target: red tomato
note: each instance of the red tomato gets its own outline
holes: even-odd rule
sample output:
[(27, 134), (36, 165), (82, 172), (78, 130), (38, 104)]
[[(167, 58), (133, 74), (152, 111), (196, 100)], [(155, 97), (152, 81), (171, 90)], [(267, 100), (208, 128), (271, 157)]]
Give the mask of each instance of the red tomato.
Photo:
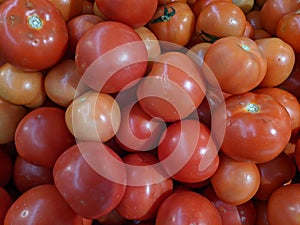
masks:
[(180, 225), (187, 224), (216, 225), (221, 225), (222, 223), (221, 217), (218, 211), (212, 203), (208, 199), (201, 195), (195, 192), (191, 191), (185, 191), (181, 191), (175, 192), (165, 199), (159, 208), (156, 219), (155, 225)]
[(121, 217), (119, 213), (115, 210), (112, 210), (111, 212), (105, 215), (98, 218), (97, 219), (98, 223), (99, 221), (101, 225), (118, 225), (122, 224), (127, 225), (126, 221), (128, 221), (125, 218)]
[(268, 202), (267, 211), (268, 220), (270, 225), (283, 225), (281, 224), (297, 225), (299, 224), (300, 206), (300, 184), (298, 183), (296, 184), (292, 184), (281, 187), (275, 190), (272, 194)]
[(31, 111), (24, 117), (22, 119), (18, 125), (15, 135), (15, 143), (17, 151), (22, 158), (32, 164), (39, 166), (49, 167), (53, 167), (56, 160), (60, 155), (63, 152), (69, 147), (75, 143), (75, 139), (68, 129), (65, 122), (65, 111), (61, 109), (54, 107), (41, 107)]
[(226, 128), (224, 138), (222, 143), (221, 150), (227, 155), (237, 160), (256, 162), (266, 162), (273, 159), (281, 153), (290, 140), (291, 134), (291, 122), (290, 117), (286, 109), (277, 101), (271, 96), (264, 94), (259, 94), (248, 92), (240, 95), (233, 95), (225, 99), (226, 109), (226, 114), (217, 110), (213, 114), (212, 121), (216, 120), (217, 121), (221, 118), (226, 118)]
[(115, 138), (118, 144), (124, 149), (130, 151), (146, 151), (151, 150), (157, 147), (160, 138), (165, 128), (165, 123), (161, 120), (153, 118), (144, 111), (138, 103), (130, 104), (123, 108), (121, 112), (121, 123), (119, 128), (116, 134)]
[[(75, 60), (79, 73), (82, 77), (82, 81), (94, 90), (109, 93), (115, 93), (127, 88), (131, 85), (138, 79), (142, 77), (146, 71), (147, 67), (148, 54), (144, 43), (134, 29), (120, 22), (109, 21), (105, 21), (97, 24), (87, 31), (85, 35), (78, 41), (75, 54)], [(102, 71), (100, 73), (96, 71)]]
[(82, 0), (50, 0), (55, 6), (55, 7), (59, 9), (65, 20), (66, 21), (68, 21), (73, 18), (81, 14), (82, 10)]
[(161, 54), (158, 59), (154, 63), (151, 70), (143, 80), (138, 84), (137, 95), (140, 105), (144, 111), (153, 117), (158, 117), (168, 122), (174, 121), (185, 118), (195, 110), (200, 104), (204, 98), (206, 88), (203, 80), (202, 75), (199, 71), (198, 65), (191, 60), (186, 54), (178, 52), (166, 52), (168, 53)]
[(92, 219), (96, 219), (107, 214), (117, 207), (125, 193), (126, 187), (126, 170), (121, 158), (108, 147), (99, 142), (81, 142), (66, 150), (56, 161), (53, 172), (54, 179), (54, 183), (59, 192), (77, 214), (85, 218)]
[(256, 218), (255, 225), (269, 225), (267, 214), (267, 207), (268, 201), (266, 200), (255, 200), (256, 212)]
[(118, 1), (102, 0), (95, 0), (96, 4), (99, 9), (108, 20), (116, 21), (124, 23), (134, 28), (138, 28), (138, 27), (146, 25), (151, 19), (156, 9), (158, 4), (158, 0), (144, 0), (142, 1), (136, 0)]
[(134, 166), (136, 166), (135, 169), (127, 169), (127, 178), (130, 184), (135, 182), (130, 179), (136, 180), (138, 176), (142, 176), (144, 181), (145, 181), (145, 185), (141, 185), (135, 186), (128, 185), (125, 192), (124, 196), (119, 204), (116, 209), (119, 214), (123, 217), (130, 220), (145, 220), (153, 218), (156, 215), (158, 208), (165, 198), (166, 198), (172, 193), (173, 187), (173, 182), (171, 178), (167, 178), (159, 182), (151, 184), (154, 176), (155, 178), (157, 171), (153, 168), (149, 167), (149, 170), (145, 170), (142, 172), (138, 172), (139, 168), (143, 166), (149, 166), (158, 163), (158, 159), (150, 153), (141, 153), (133, 153), (128, 155), (123, 158), (124, 163)]
[(10, 195), (9, 194), (4, 188), (0, 187), (0, 224), (4, 224), (4, 219), (6, 214), (10, 207), (13, 203), (13, 201)]
[(252, 39), (245, 37), (237, 37), (231, 36), (229, 37), (225, 37), (220, 39), (215, 42), (208, 48), (204, 57), (204, 61), (210, 70), (209, 71), (210, 76), (215, 76), (218, 81), (222, 91), (232, 94), (240, 94), (251, 90), (257, 86), (263, 79), (267, 70), (267, 62), (265, 57), (256, 44)]
[(217, 169), (219, 164), (218, 150), (210, 134), (210, 130), (203, 124), (196, 120), (181, 120), (170, 125), (162, 136), (162, 138), (158, 147), (158, 156), (162, 166), (167, 172), (171, 176), (176, 180), (188, 183), (193, 183), (203, 181), (207, 179), (213, 175)]
[(26, 225), (30, 224), (35, 225), (51, 225), (55, 224), (74, 225), (82, 225), (82, 218), (75, 213), (70, 207), (57, 190), (54, 185), (48, 184), (44, 184), (33, 188), (24, 193), (12, 204), (7, 213), (4, 221), (4, 225), (18, 224), (19, 225)]
[(48, 168), (34, 165), (29, 163), (23, 159), (19, 156), (17, 156), (14, 162), (13, 179), (13, 181), (17, 189), (22, 193), (28, 190), (33, 187), (43, 184), (53, 184), (53, 181), (52, 168)]
[(62, 57), (67, 49), (68, 39), (68, 33), (65, 21), (61, 13), (50, 1), (44, 0), (32, 0), (29, 2), (26, 0), (8, 0), (0, 5), (0, 17), (2, 22), (0, 25), (1, 40), (0, 38), (0, 48), (3, 53), (4, 57), (9, 63), (27, 70), (40, 70), (48, 68), (57, 63)]

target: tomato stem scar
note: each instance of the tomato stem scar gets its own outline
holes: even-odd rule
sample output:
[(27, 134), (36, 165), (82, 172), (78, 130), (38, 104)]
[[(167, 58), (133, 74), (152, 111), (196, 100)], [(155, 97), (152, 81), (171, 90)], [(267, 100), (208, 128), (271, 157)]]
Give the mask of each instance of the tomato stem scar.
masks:
[[(164, 7), (164, 14), (161, 16), (157, 18), (152, 20), (151, 23), (166, 22), (170, 20), (172, 16), (173, 17), (176, 13), (176, 11), (173, 7), (167, 7), (165, 4)], [(171, 12), (169, 12), (169, 8), (171, 9)]]
[(41, 18), (39, 16), (35, 15), (30, 15), (32, 16), (28, 16), (27, 21), (29, 25), (31, 28), (39, 30), (40, 29), (43, 27), (43, 22)]
[(260, 112), (260, 106), (254, 103), (250, 103), (248, 104), (244, 107), (245, 112), (246, 111), (252, 113), (256, 113)]

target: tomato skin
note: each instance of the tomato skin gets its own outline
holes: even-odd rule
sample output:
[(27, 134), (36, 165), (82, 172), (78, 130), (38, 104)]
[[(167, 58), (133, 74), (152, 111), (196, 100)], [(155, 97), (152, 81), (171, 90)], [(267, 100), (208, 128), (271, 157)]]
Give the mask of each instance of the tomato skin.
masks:
[(171, 225), (194, 224), (200, 224), (207, 225), (212, 224), (217, 225), (221, 225), (222, 223), (220, 215), (218, 211), (208, 199), (201, 195), (195, 192), (182, 190), (182, 191), (175, 192), (163, 201), (159, 208), (155, 223), (157, 225)]
[[(122, 162), (121, 158), (116, 155), (109, 147), (98, 142), (80, 142), (67, 149), (57, 160), (53, 169), (54, 183), (59, 192), (77, 214), (88, 219), (96, 219), (107, 214), (114, 209), (120, 202), (126, 190), (126, 169)], [(115, 162), (111, 160), (115, 160), (120, 163), (117, 167), (114, 167)], [(119, 179), (119, 181), (112, 181), (113, 178)], [(108, 170), (104, 168), (110, 168)]]
[(24, 193), (12, 204), (7, 213), (4, 221), (4, 225), (17, 224), (23, 225), (27, 224), (38, 225), (62, 224), (69, 225), (82, 225), (82, 218), (75, 213), (65, 201), (62, 197), (57, 190), (54, 185), (50, 184), (45, 184), (33, 188)]
[(222, 91), (231, 94), (240, 94), (249, 91), (258, 86), (265, 76), (267, 69), (267, 62), (265, 57), (259, 49), (256, 43), (252, 39), (245, 37), (237, 37), (232, 36), (226, 37), (220, 39), (215, 42), (208, 48), (204, 57), (204, 61), (210, 70), (208, 74), (211, 76), (214, 75), (218, 81)]
[(75, 140), (73, 136), (69, 131), (65, 123), (65, 111), (59, 108), (53, 107), (40, 107), (33, 110), (24, 116), (18, 125), (16, 130), (15, 137), (15, 143), (17, 151), (21, 157), (30, 163), (39, 166), (49, 167), (53, 167), (56, 160), (62, 152), (75, 143)]
[(268, 220), (270, 225), (277, 225), (284, 224), (295, 225), (299, 224), (299, 216), (300, 212), (299, 207), (300, 198), (300, 194), (299, 190), (300, 186), (299, 182), (294, 184), (290, 184), (279, 188), (274, 191), (271, 196), (268, 202), (267, 208), (267, 212)]
[[(159, 6), (153, 16), (152, 21), (148, 25), (149, 29), (155, 34), (159, 41), (163, 41), (163, 48), (168, 49), (177, 49), (187, 44), (191, 38), (194, 31), (195, 21), (195, 17), (191, 9), (188, 4), (182, 2), (177, 1), (168, 3), (169, 4), (163, 5)], [(164, 15), (165, 6), (171, 13), (171, 7), (176, 11), (174, 16), (170, 17), (170, 19), (166, 21), (158, 22), (152, 22), (157, 18), (159, 18)]]
[(226, 116), (222, 113), (218, 113), (218, 108), (213, 114), (213, 120), (219, 121), (219, 118), (226, 117), (226, 128), (224, 138), (220, 149), (227, 155), (237, 160), (257, 162), (265, 162), (273, 159), (282, 152), (289, 141), (291, 136), (291, 124), (290, 117), (286, 109), (271, 96), (264, 94), (259, 94), (248, 92), (240, 95), (233, 95), (225, 99), (226, 109)]
[(50, 0), (59, 10), (63, 16), (63, 18), (66, 20), (64, 21), (68, 21), (71, 19), (81, 14), (82, 8), (82, 0)]
[(108, 20), (116, 21), (124, 23), (134, 28), (138, 28), (138, 27), (146, 25), (151, 19), (156, 9), (158, 4), (158, 0), (146, 0), (142, 1), (136, 0), (118, 1), (102, 0), (95, 0), (96, 4), (99, 9), (104, 15)]
[(0, 224), (4, 224), (4, 219), (6, 214), (10, 207), (13, 203), (13, 201), (10, 195), (9, 194), (4, 188), (0, 187)]
[(0, 5), (0, 17), (2, 22), (0, 25), (1, 38), (0, 47), (6, 61), (11, 64), (26, 70), (42, 70), (50, 67), (57, 63), (62, 57), (67, 49), (68, 39), (68, 33), (65, 21), (59, 10), (51, 2), (44, 0), (32, 0), (28, 5), (28, 1), (24, 0), (8, 0)]
[[(78, 72), (82, 76), (82, 80), (86, 85), (95, 90), (105, 93), (115, 93), (120, 91), (133, 85), (136, 80), (142, 77), (146, 71), (147, 67), (148, 54), (144, 43), (138, 34), (129, 26), (119, 22), (109, 21), (105, 21), (97, 24), (87, 31), (78, 42), (75, 53), (75, 60)], [(101, 70), (101, 73), (96, 72)]]

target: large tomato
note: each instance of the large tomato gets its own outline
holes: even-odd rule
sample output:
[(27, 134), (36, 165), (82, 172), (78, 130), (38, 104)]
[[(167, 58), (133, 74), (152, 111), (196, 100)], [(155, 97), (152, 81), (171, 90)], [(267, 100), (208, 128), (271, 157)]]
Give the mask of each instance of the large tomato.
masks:
[(133, 28), (123, 23), (111, 21), (105, 21), (97, 24), (87, 31), (78, 42), (75, 53), (75, 60), (78, 72), (82, 76), (82, 81), (94, 90), (108, 93), (115, 93), (127, 88), (139, 78), (143, 76), (147, 69), (148, 53), (144, 43), (141, 38)]
[(226, 128), (224, 138), (222, 143), (221, 150), (227, 155), (237, 160), (257, 162), (265, 162), (273, 159), (281, 153), (290, 140), (291, 134), (291, 122), (289, 114), (285, 108), (271, 96), (264, 94), (259, 94), (248, 92), (243, 94), (230, 96), (225, 99), (226, 109), (226, 114), (219, 112), (218, 109), (213, 113), (213, 120), (218, 121), (221, 117), (226, 117)]
[(33, 0), (29, 1), (25, 0), (8, 0), (0, 5), (0, 17), (2, 22), (0, 24), (0, 31), (1, 35), (0, 40), (0, 48), (3, 53), (4, 57), (9, 63), (27, 70), (40, 70), (48, 68), (54, 65), (61, 59), (64, 54), (68, 44), (68, 33), (65, 21), (60, 11), (56, 8), (54, 4), (46, 0)]
[(150, 21), (152, 17), (156, 10), (158, 4), (158, 0), (142, 0), (144, 1), (136, 0), (130, 0), (124, 1), (120, 0), (116, 1), (104, 0), (95, 0), (96, 4), (99, 9), (107, 19), (124, 23), (134, 28), (137, 28), (146, 24)]

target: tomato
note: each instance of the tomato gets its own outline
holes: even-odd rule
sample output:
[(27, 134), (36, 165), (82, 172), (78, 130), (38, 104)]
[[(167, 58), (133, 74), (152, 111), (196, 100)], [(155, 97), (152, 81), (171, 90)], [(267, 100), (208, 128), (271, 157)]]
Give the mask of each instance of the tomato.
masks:
[(5, 144), (13, 141), (16, 129), (21, 119), (27, 114), (27, 110), (24, 106), (20, 105), (16, 105), (9, 102), (1, 98), (0, 99), (0, 144)]
[(227, 155), (232, 158), (238, 160), (256, 162), (266, 162), (273, 159), (281, 153), (290, 140), (291, 134), (291, 122), (290, 117), (286, 109), (277, 101), (271, 96), (264, 94), (259, 94), (248, 92), (240, 95), (233, 95), (225, 99), (226, 109), (226, 114), (220, 113), (216, 109), (213, 115), (212, 121), (216, 120), (217, 122), (221, 117), (226, 117), (226, 128), (224, 138), (220, 149)]
[(205, 86), (202, 75), (197, 64), (192, 61), (186, 54), (178, 52), (167, 52), (160, 55), (158, 59), (154, 62), (150, 72), (147, 75), (138, 85), (137, 94), (138, 100), (143, 110), (153, 117), (158, 117), (168, 122), (178, 120), (186, 117), (194, 111), (199, 106), (203, 99), (206, 87)]
[(124, 149), (130, 151), (146, 151), (151, 150), (157, 147), (161, 135), (165, 128), (165, 123), (161, 120), (153, 118), (144, 111), (138, 103), (130, 104), (123, 108), (121, 112), (121, 121), (120, 126), (116, 134), (115, 138), (118, 144)]
[(208, 49), (211, 45), (211, 43), (206, 42), (202, 42), (194, 45), (188, 50), (186, 54), (194, 60), (200, 66), (202, 66), (204, 58), (205, 55)]
[(9, 194), (4, 188), (0, 187), (0, 224), (4, 224), (4, 219), (7, 212), (10, 207), (13, 203), (13, 201), (10, 195)]
[(68, 32), (69, 38), (69, 46), (68, 46), (71, 53), (75, 53), (76, 46), (79, 40), (85, 32), (91, 28), (94, 25), (100, 22), (103, 22), (103, 19), (96, 15), (90, 14), (82, 14), (70, 19), (67, 23)]
[(0, 47), (6, 61), (11, 64), (26, 70), (42, 70), (50, 67), (57, 63), (62, 57), (67, 49), (68, 39), (68, 33), (65, 21), (59, 10), (50, 2), (46, 0), (32, 0), (29, 2), (26, 0), (8, 0), (0, 5), (0, 17), (2, 22), (0, 25), (1, 38)]
[(83, 141), (100, 141), (105, 142), (112, 138), (116, 133), (119, 128), (121, 121), (121, 113), (118, 104), (114, 98), (109, 95), (104, 93), (100, 93), (93, 91), (88, 91), (75, 99), (67, 108), (65, 114), (65, 121), (67, 126), (69, 130), (78, 140)]
[(43, 167), (39, 166), (36, 166), (26, 161), (19, 156), (17, 156), (14, 162), (13, 179), (13, 181), (17, 189), (22, 193), (28, 190), (33, 187), (44, 184), (53, 184), (52, 168)]
[(40, 107), (33, 110), (24, 116), (18, 125), (16, 130), (15, 137), (15, 143), (17, 151), (22, 158), (32, 164), (39, 166), (49, 167), (53, 167), (56, 160), (62, 152), (64, 152), (67, 148), (75, 143), (74, 138), (67, 128), (65, 121), (65, 111), (61, 109), (54, 107)]
[(9, 182), (12, 176), (13, 170), (13, 161), (11, 157), (7, 151), (3, 148), (0, 148), (0, 187), (5, 187)]
[(152, 179), (157, 173), (154, 168), (149, 167), (149, 169), (142, 172), (138, 172), (139, 167), (152, 165), (158, 163), (158, 159), (150, 153), (138, 153), (133, 153), (128, 155), (123, 158), (124, 163), (131, 165), (136, 166), (136, 168), (127, 170), (127, 178), (131, 184), (135, 182), (130, 179), (136, 179), (136, 176), (142, 176), (145, 181), (145, 185), (132, 186), (130, 185), (127, 186), (124, 196), (119, 204), (116, 209), (119, 214), (123, 217), (130, 220), (145, 220), (153, 218), (156, 215), (158, 208), (165, 198), (166, 198), (172, 193), (173, 187), (173, 182), (171, 178), (167, 178), (157, 183), (152, 183)]
[(265, 76), (267, 68), (267, 62), (265, 57), (256, 44), (252, 39), (245, 37), (237, 37), (231, 36), (222, 38), (213, 43), (208, 49), (204, 57), (204, 62), (208, 67), (210, 73), (216, 77), (222, 90), (227, 93), (234, 94), (240, 94), (251, 90), (259, 85)]
[(79, 81), (81, 77), (78, 73), (76, 69), (75, 61), (72, 59), (66, 59), (61, 61), (50, 69), (46, 74), (44, 82), (45, 91), (48, 97), (54, 102), (59, 105), (64, 107), (68, 107), (74, 99), (90, 89)]
[(44, 184), (33, 188), (24, 193), (12, 204), (7, 213), (4, 221), (4, 225), (16, 224), (23, 225), (27, 224), (38, 225), (62, 224), (69, 225), (82, 225), (82, 218), (75, 213), (70, 207), (57, 190), (54, 185), (48, 184)]
[(295, 61), (295, 54), (292, 47), (290, 45), (279, 38), (273, 37), (275, 38), (263, 38), (255, 41), (258, 47), (264, 54), (267, 60), (267, 70), (263, 80), (258, 86), (265, 87), (273, 87), (278, 85), (282, 83), (290, 74), (293, 68)]
[(97, 219), (98, 223), (99, 221), (101, 225), (114, 225), (127, 224), (126, 222), (127, 220), (121, 216), (120, 215), (116, 210), (112, 210), (111, 212), (105, 215), (98, 218)]
[(95, 0), (96, 4), (99, 9), (108, 20), (116, 21), (124, 23), (134, 28), (138, 28), (138, 27), (146, 25), (151, 19), (156, 9), (158, 4), (158, 0), (145, 0), (141, 1), (137, 0), (117, 1), (113, 2), (109, 0)]
[(171, 177), (176, 180), (188, 183), (193, 183), (203, 181), (213, 175), (217, 169), (219, 164), (218, 150), (211, 136), (208, 128), (197, 120), (183, 120), (174, 123), (167, 128), (166, 132), (162, 136), (162, 138), (158, 147), (158, 157), (163, 167)]
[(261, 22), (263, 27), (266, 31), (272, 35), (276, 35), (276, 29), (278, 22), (281, 18), (283, 16), (286, 14), (291, 12), (299, 7), (299, 1), (295, 0), (287, 0), (283, 1), (279, 0), (267, 0), (263, 5), (260, 11), (261, 17)]
[(246, 17), (247, 21), (249, 21), (251, 25), (252, 25), (254, 29), (261, 29), (263, 28), (261, 23), (260, 10), (252, 10), (247, 13), (246, 12)]
[(82, 7), (81, 14), (94, 14), (94, 2), (89, 0), (82, 0)]
[(284, 224), (295, 225), (299, 224), (300, 206), (300, 191), (299, 193), (300, 184), (296, 183), (298, 184), (292, 184), (281, 187), (275, 190), (272, 194), (268, 202), (267, 208), (267, 212), (268, 220), (270, 225), (275, 225)]
[(168, 49), (178, 49), (183, 46), (187, 45), (192, 36), (194, 32), (195, 21), (195, 17), (191, 9), (188, 4), (182, 2), (176, 1), (164, 5), (158, 6), (156, 11), (152, 19), (148, 24), (149, 29), (155, 34), (158, 40), (162, 41), (163, 48)]
[(44, 83), (44, 77), (40, 71), (35, 72), (25, 71), (18, 68), (10, 64), (6, 63), (0, 67), (0, 96), (10, 102), (14, 104), (20, 105), (24, 105), (31, 108), (35, 108), (41, 106), (45, 100), (46, 96), (43, 83)]
[[(126, 170), (121, 158), (116, 155), (110, 148), (99, 142), (81, 142), (67, 149), (56, 161), (53, 172), (54, 179), (54, 183), (59, 192), (77, 214), (85, 218), (92, 219), (96, 219), (107, 214), (117, 207), (125, 193), (126, 187)], [(119, 180), (115, 182), (113, 179)]]
[(210, 42), (211, 41), (213, 42), (215, 39), (224, 37), (233, 36), (242, 36), (244, 32), (246, 24), (246, 17), (243, 11), (236, 5), (232, 2), (222, 1), (213, 1), (205, 7), (200, 13), (196, 21), (196, 25), (195, 30), (198, 35), (206, 41)]
[(287, 154), (283, 152), (275, 158), (274, 159), (264, 163), (258, 163), (257, 166), (260, 173), (260, 186), (258, 190), (255, 195), (255, 198), (261, 200), (268, 200), (272, 193), (278, 188), (291, 181), (294, 176), (295, 176), (296, 172), (296, 167), (292, 158), (287, 155)]
[(269, 225), (267, 214), (267, 209), (268, 201), (266, 200), (255, 200), (256, 212), (256, 218), (255, 225)]
[(254, 35), (253, 39), (255, 40), (265, 38), (271, 38), (272, 36), (272, 35), (268, 33), (268, 32), (263, 29), (255, 29), (254, 31)]
[(244, 13), (246, 13), (252, 10), (252, 9), (254, 5), (254, 0), (233, 0), (232, 2), (238, 6), (238, 7), (242, 9)]
[(191, 191), (179, 191), (175, 192), (166, 198), (160, 206), (157, 215), (155, 223), (157, 225), (171, 225), (194, 224), (208, 225), (210, 224), (219, 225), (223, 224), (222, 223), (221, 217), (218, 211), (215, 207), (208, 199), (201, 195), (195, 192)]
[(299, 20), (300, 16), (300, 12), (297, 7), (297, 9), (296, 10), (289, 13), (283, 16), (279, 21), (276, 28), (276, 35), (284, 41), (288, 43), (294, 50), (296, 53), (300, 53), (300, 45), (298, 39), (300, 35), (300, 24)]
[(197, 19), (200, 13), (206, 6), (212, 2), (217, 1), (223, 1), (232, 2), (232, 0), (196, 0), (196, 1), (191, 7), (193, 12)]
[[(75, 54), (75, 60), (78, 72), (82, 77), (82, 81), (94, 90), (106, 93), (115, 93), (120, 91), (133, 85), (136, 80), (142, 77), (146, 71), (147, 67), (148, 54), (144, 43), (134, 29), (120, 22), (109, 21), (105, 21), (97, 24), (87, 31), (85, 35), (78, 41)], [(97, 73), (100, 69), (101, 73)]]
[(242, 225), (246, 224), (249, 225), (253, 225), (255, 224), (256, 214), (256, 209), (254, 204), (252, 200), (250, 200), (242, 204), (238, 205), (234, 205), (226, 203), (220, 200), (217, 196), (214, 190), (211, 185), (204, 189), (203, 193), (202, 193), (205, 197), (209, 199), (218, 210), (221, 216), (222, 220), (222, 225)]
[(275, 87), (271, 88), (259, 88), (253, 91), (257, 93), (267, 94), (271, 96), (282, 105), (283, 105), (289, 114), (290, 115), (292, 131), (292, 137), (296, 137), (296, 136), (300, 129), (300, 105), (296, 97), (289, 92), (285, 90)]
[(50, 0), (61, 13), (66, 21), (68, 21), (73, 18), (81, 14), (82, 10), (82, 0)]

